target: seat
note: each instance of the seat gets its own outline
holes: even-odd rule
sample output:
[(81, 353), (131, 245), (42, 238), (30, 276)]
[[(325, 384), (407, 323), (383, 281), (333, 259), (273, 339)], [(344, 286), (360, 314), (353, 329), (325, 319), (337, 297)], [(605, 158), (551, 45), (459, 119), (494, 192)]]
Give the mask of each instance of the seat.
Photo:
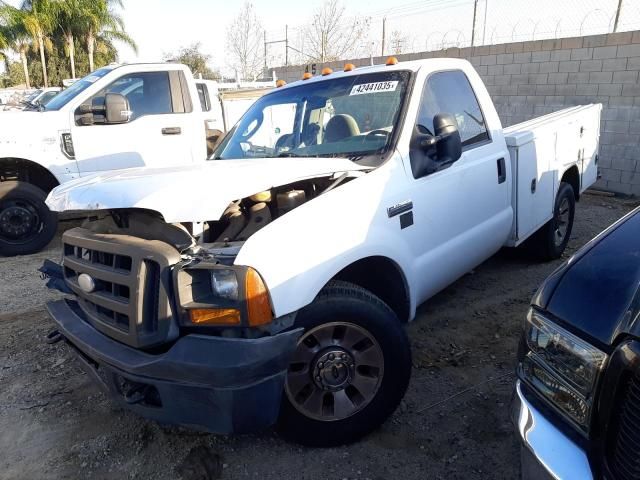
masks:
[(325, 127), (324, 140), (325, 143), (330, 142), (337, 142), (360, 134), (360, 130), (356, 121), (353, 117), (347, 114), (340, 114), (332, 117), (327, 123)]

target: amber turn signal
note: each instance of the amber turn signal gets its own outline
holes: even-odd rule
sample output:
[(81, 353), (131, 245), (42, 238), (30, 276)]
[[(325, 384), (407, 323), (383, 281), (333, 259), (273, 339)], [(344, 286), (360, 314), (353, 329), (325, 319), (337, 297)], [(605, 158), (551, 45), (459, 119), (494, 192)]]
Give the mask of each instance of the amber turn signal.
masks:
[(348, 72), (353, 70), (356, 68), (354, 64), (350, 63), (346, 63), (343, 69), (343, 71)]
[(278, 88), (286, 85), (287, 82), (285, 81), (286, 80), (280, 79), (276, 81), (276, 87)]
[(240, 325), (241, 321), (240, 311), (236, 309), (193, 309), (189, 311), (191, 322), (195, 325)]
[(398, 59), (395, 57), (392, 56), (387, 59), (386, 64), (387, 66), (394, 65), (398, 64)]
[(245, 286), (245, 290), (248, 318), (248, 322), (250, 326), (258, 326), (267, 324), (271, 322), (273, 318), (268, 293), (263, 281), (259, 274), (253, 268), (248, 268), (246, 275)]
[(313, 75), (309, 72), (305, 72), (302, 77), (302, 80), (306, 80), (312, 78)]
[(325, 67), (321, 72), (321, 74), (324, 76), (329, 75), (334, 72), (333, 71), (331, 68), (327, 67)]

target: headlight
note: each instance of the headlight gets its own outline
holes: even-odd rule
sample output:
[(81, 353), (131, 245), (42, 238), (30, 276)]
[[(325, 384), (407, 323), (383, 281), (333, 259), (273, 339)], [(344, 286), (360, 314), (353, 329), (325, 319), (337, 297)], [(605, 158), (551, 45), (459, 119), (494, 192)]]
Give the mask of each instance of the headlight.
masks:
[(178, 297), (181, 309), (181, 320), (184, 326), (219, 326), (255, 327), (269, 324), (273, 318), (268, 291), (260, 275), (253, 268), (242, 266), (224, 266), (203, 261), (192, 265), (188, 265), (176, 272), (176, 281)]
[(237, 300), (238, 298), (238, 280), (235, 271), (230, 269), (218, 269), (214, 270), (211, 270), (211, 284), (214, 295), (224, 299)]
[(606, 354), (545, 318), (531, 309), (526, 322), (524, 334), (528, 350), (521, 364), (521, 373), (524, 379), (539, 393), (572, 419), (585, 432), (588, 428), (595, 390), (599, 376), (606, 360)]

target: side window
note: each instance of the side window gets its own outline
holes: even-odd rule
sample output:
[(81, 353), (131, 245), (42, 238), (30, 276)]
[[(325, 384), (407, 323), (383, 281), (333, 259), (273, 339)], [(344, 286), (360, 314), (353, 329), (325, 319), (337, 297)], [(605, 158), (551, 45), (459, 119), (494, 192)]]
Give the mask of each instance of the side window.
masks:
[(209, 94), (206, 84), (198, 83), (196, 85), (199, 98), (202, 110), (202, 111), (207, 112), (211, 110), (211, 106)]
[(433, 134), (433, 117), (439, 113), (447, 113), (453, 115), (457, 121), (463, 146), (466, 146), (489, 140), (487, 129), (479, 104), (467, 77), (462, 71), (449, 71), (436, 73), (430, 76), (423, 91), (417, 124)]
[(95, 95), (93, 99), (94, 104), (102, 102), (106, 93), (118, 93), (124, 96), (128, 99), (132, 113), (130, 120), (134, 120), (143, 116), (150, 115), (169, 114), (173, 113), (169, 76), (167, 72), (141, 72), (123, 76)]

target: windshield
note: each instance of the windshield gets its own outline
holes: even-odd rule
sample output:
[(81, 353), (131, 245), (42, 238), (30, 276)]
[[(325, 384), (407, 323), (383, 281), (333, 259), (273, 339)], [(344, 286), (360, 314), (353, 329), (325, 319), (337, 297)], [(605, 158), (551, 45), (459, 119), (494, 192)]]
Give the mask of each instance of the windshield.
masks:
[(87, 76), (75, 82), (68, 88), (59, 93), (47, 103), (46, 108), (47, 111), (54, 110), (59, 110), (63, 107), (70, 101), (98, 80), (113, 70), (113, 67), (104, 67), (93, 72)]
[(409, 78), (409, 71), (390, 71), (348, 76), (309, 83), (271, 93), (260, 98), (245, 114), (214, 153), (214, 159), (238, 159), (262, 157), (294, 156), (307, 157), (330, 156), (356, 157), (381, 152), (388, 146), (397, 125)]
[(42, 90), (36, 90), (36, 91), (27, 96), (24, 101), (27, 102), (31, 102), (37, 98), (42, 92)]

